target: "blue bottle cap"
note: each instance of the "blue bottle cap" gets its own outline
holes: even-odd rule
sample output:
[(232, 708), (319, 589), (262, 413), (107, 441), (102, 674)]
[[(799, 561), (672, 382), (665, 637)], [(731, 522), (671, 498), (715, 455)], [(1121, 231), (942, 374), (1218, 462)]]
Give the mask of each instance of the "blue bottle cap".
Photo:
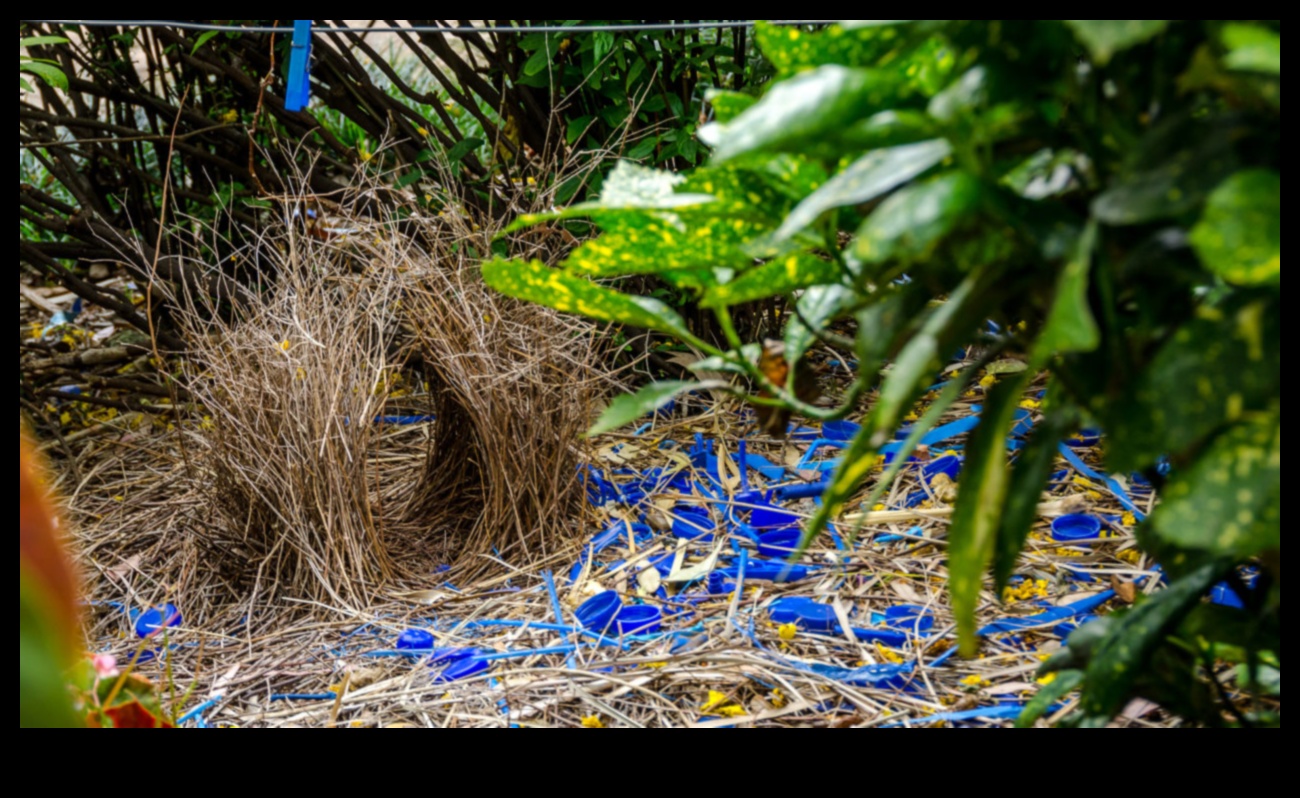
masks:
[[(786, 597), (775, 601), (768, 607), (770, 619), (777, 624), (793, 623), (802, 630), (817, 633), (836, 634), (840, 632), (840, 626), (834, 607), (817, 603), (806, 597)], [(847, 611), (852, 615), (853, 607)]]
[(616, 591), (604, 591), (587, 600), (575, 610), (574, 615), (577, 622), (585, 629), (598, 632), (604, 632), (612, 627), (612, 623), (622, 606), (621, 599)]
[(1100, 536), (1101, 522), (1099, 518), (1086, 514), (1071, 514), (1061, 516), (1055, 519), (1051, 524), (1052, 537), (1058, 541), (1069, 541), (1094, 539)]
[(182, 618), (180, 611), (175, 605), (168, 603), (160, 608), (152, 608), (140, 614), (135, 623), (135, 631), (138, 637), (142, 639), (158, 635), (165, 627), (175, 627), (180, 625)]
[(672, 534), (678, 538), (693, 539), (711, 538), (710, 533), (717, 527), (707, 509), (688, 505), (678, 505), (672, 511)]
[(788, 527), (759, 535), (758, 553), (763, 556), (783, 559), (788, 557), (797, 549), (802, 536), (802, 531), (797, 527)]
[[(435, 674), (433, 681), (437, 683), (447, 683), (484, 673), (489, 669), (490, 663), (486, 660), (481, 659), (476, 656), (467, 656), (452, 661)], [(471, 654), (482, 653), (475, 649), (470, 649)]]
[(634, 605), (624, 607), (618, 611), (615, 622), (619, 635), (626, 635), (651, 634), (661, 630), (662, 613), (659, 608), (647, 605)]
[(425, 629), (406, 629), (399, 635), (396, 645), (397, 650), (424, 651), (431, 651), (434, 647), (434, 636)]

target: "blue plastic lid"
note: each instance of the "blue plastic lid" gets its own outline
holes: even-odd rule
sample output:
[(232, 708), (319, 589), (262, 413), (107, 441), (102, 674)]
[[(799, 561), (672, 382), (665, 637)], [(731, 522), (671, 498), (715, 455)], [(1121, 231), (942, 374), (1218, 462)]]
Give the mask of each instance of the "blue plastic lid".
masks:
[(921, 471), (928, 482), (941, 473), (947, 475), (951, 480), (956, 478), (962, 466), (962, 458), (956, 455), (946, 455), (934, 459), (924, 465)]
[(861, 429), (861, 425), (853, 422), (839, 420), (841, 421), (828, 421), (823, 424), (822, 429), (822, 435), (825, 439), (833, 441), (850, 441)]
[[(437, 683), (446, 683), (473, 676), (486, 672), (490, 666), (490, 662), (475, 656), (466, 656), (452, 661), (435, 674), (433, 681)], [(476, 649), (469, 649), (470, 654), (478, 654), (483, 653)]]
[(602, 632), (610, 628), (615, 617), (622, 607), (621, 600), (617, 592), (610, 590), (598, 594), (587, 600), (575, 610), (574, 615), (579, 625), (588, 630)]
[[(768, 608), (770, 619), (777, 624), (793, 623), (801, 629), (807, 632), (836, 634), (841, 630), (834, 606), (818, 603), (806, 597), (786, 597), (774, 601)], [(849, 607), (847, 611), (851, 616), (855, 608)]]
[(763, 556), (779, 558), (787, 558), (797, 549), (802, 536), (802, 530), (797, 527), (788, 527), (759, 535), (758, 553)]
[(615, 622), (619, 635), (651, 634), (660, 631), (662, 620), (662, 611), (657, 607), (646, 605), (624, 606), (618, 613)]
[(1212, 603), (1232, 608), (1244, 609), (1245, 605), (1243, 600), (1237, 592), (1226, 582), (1222, 582), (1213, 586), (1210, 592), (1210, 598)]
[(168, 603), (160, 608), (152, 608), (140, 614), (135, 623), (135, 633), (142, 639), (154, 636), (160, 633), (164, 627), (175, 627), (180, 625), (182, 618), (180, 611), (175, 605)]
[(434, 648), (434, 636), (425, 629), (406, 629), (399, 635), (396, 645), (397, 650), (428, 651)]
[(922, 634), (932, 628), (934, 623), (934, 616), (928, 609), (919, 605), (904, 604), (887, 608), (885, 612), (885, 624), (891, 627), (908, 631), (918, 635)]
[(1101, 520), (1095, 516), (1086, 514), (1071, 514), (1061, 516), (1055, 519), (1051, 524), (1052, 537), (1058, 541), (1069, 541), (1094, 539), (1100, 536)]
[(686, 505), (678, 505), (672, 511), (672, 534), (678, 538), (695, 539), (710, 537), (710, 533), (717, 527), (708, 510), (699, 507)]
[(785, 509), (773, 506), (755, 508), (750, 515), (749, 525), (761, 531), (773, 531), (780, 529), (799, 526), (802, 520), (801, 516)]

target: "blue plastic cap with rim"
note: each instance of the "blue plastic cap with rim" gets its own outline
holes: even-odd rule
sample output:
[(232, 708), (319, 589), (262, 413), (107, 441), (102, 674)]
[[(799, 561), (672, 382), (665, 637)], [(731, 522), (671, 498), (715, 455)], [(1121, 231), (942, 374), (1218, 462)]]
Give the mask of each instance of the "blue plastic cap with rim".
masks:
[(591, 631), (602, 632), (612, 627), (612, 623), (622, 607), (621, 600), (617, 592), (611, 590), (600, 593), (587, 600), (575, 610), (574, 617), (583, 628)]
[(1071, 514), (1058, 517), (1052, 523), (1051, 527), (1052, 537), (1058, 541), (1070, 541), (1094, 539), (1099, 537), (1101, 529), (1101, 520), (1095, 516), (1086, 514)]
[(164, 628), (180, 626), (182, 618), (179, 609), (170, 602), (160, 608), (156, 607), (148, 610), (139, 615), (135, 623), (135, 633), (142, 639), (158, 635)]
[(617, 614), (615, 624), (620, 635), (639, 635), (650, 634), (660, 631), (662, 623), (662, 612), (659, 608), (647, 605), (624, 606)]
[(425, 629), (407, 629), (400, 634), (396, 643), (397, 650), (408, 651), (431, 651), (434, 647), (434, 636)]

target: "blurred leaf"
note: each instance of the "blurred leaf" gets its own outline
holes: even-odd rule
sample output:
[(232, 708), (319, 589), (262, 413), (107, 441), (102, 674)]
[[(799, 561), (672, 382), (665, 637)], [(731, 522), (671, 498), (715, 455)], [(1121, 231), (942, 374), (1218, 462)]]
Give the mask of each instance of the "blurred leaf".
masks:
[(972, 68), (931, 99), (928, 108), (929, 115), (941, 121), (949, 122), (979, 106), (986, 104), (988, 97), (989, 71), (984, 67), (978, 66)]
[(1038, 515), (1037, 508), (1056, 460), (1059, 442), (1077, 428), (1077, 414), (1072, 407), (1058, 408), (1054, 396), (1043, 419), (1036, 425), (1013, 468), (1005, 506), (998, 527), (993, 570), (995, 595), (1000, 596), (1014, 571), (1025, 542)]
[(70, 42), (66, 37), (54, 35), (41, 35), (20, 39), (20, 48), (28, 48), (37, 46), (61, 44)]
[(468, 137), (456, 143), (447, 153), (447, 160), (451, 163), (457, 163), (468, 155), (484, 145), (484, 140), (476, 137)]
[(1224, 26), (1222, 33), (1223, 42), (1229, 51), (1224, 58), (1224, 63), (1228, 68), (1280, 75), (1280, 34), (1261, 26), (1241, 23), (1231, 23)]
[(1048, 712), (1053, 705), (1079, 686), (1084, 681), (1084, 673), (1079, 670), (1066, 670), (1057, 673), (1056, 678), (1048, 684), (1041, 687), (1035, 695), (1025, 705), (1015, 724), (1015, 728), (1033, 728), (1035, 723)]
[(782, 257), (746, 271), (733, 281), (709, 288), (700, 302), (701, 307), (720, 307), (738, 304), (777, 295), (787, 295), (798, 289), (837, 282), (843, 274), (840, 267), (834, 262), (806, 253), (797, 253)]
[(206, 43), (220, 34), (220, 31), (204, 31), (197, 37), (196, 42), (191, 50), (191, 57)]
[(56, 618), (55, 604), (27, 568), (20, 569), (20, 728), (67, 728), (80, 726), (73, 712), (71, 696), (63, 677), (70, 653), (65, 642), (64, 620)]
[(1142, 156), (1148, 154), (1153, 158), (1164, 156), (1159, 150), (1166, 137), (1161, 130), (1149, 134), (1130, 170), (1125, 173), (1106, 190), (1094, 198), (1091, 208), (1095, 219), (1109, 225), (1132, 225), (1181, 215), (1198, 207), (1209, 193), (1236, 169), (1237, 159), (1232, 149), (1233, 125), (1218, 125), (1212, 127), (1193, 143), (1184, 147), (1153, 168)]
[(652, 383), (643, 387), (633, 394), (626, 394), (616, 397), (586, 433), (584, 437), (594, 437), (626, 425), (664, 406), (679, 394), (694, 390), (708, 390), (726, 386), (726, 382), (714, 381), (704, 382), (682, 381), (667, 381)]
[(1280, 546), (1280, 416), (1276, 413), (1256, 413), (1224, 432), (1188, 467), (1175, 472), (1161, 495), (1162, 501), (1150, 519), (1153, 529), (1165, 542), (1186, 550), (1200, 550), (1210, 555), (1243, 559)]
[(1028, 371), (1017, 378), (998, 383), (989, 393), (980, 422), (970, 437), (962, 472), (961, 484), (949, 531), (949, 586), (962, 656), (972, 657), (978, 649), (975, 617), (983, 584), (983, 575), (994, 559), (1003, 508), (1009, 483), (1007, 464), (1006, 439), (1014, 423), (1014, 412), (1033, 374)]
[(1229, 178), (1211, 193), (1201, 219), (1192, 230), (1190, 240), (1201, 259), (1209, 268), (1230, 282), (1241, 285), (1251, 285), (1280, 282), (1280, 175), (1275, 172), (1257, 169), (1238, 172)]
[(1199, 601), (1212, 584), (1221, 578), (1225, 567), (1212, 562), (1175, 581), (1126, 613), (1114, 623), (1109, 633), (1100, 643), (1086, 670), (1086, 688), (1082, 699), (1083, 725), (1089, 727), (1103, 727), (1129, 700), (1134, 683), (1145, 671), (1145, 665), (1167, 634)]
[(720, 163), (748, 152), (798, 150), (805, 140), (836, 131), (872, 112), (883, 109), (896, 88), (897, 78), (881, 72), (827, 65), (776, 84), (762, 99), (726, 125), (715, 123), (700, 129), (700, 139), (714, 148), (714, 161)]
[(893, 259), (914, 259), (922, 257), (959, 224), (969, 217), (980, 205), (983, 195), (979, 180), (964, 172), (958, 171), (943, 174), (902, 189), (888, 197), (867, 219), (859, 229), (853, 248), (853, 254), (867, 264), (878, 264)]
[(1034, 362), (1042, 363), (1056, 353), (1090, 351), (1096, 348), (1100, 341), (1100, 332), (1091, 311), (1088, 299), (1088, 283), (1093, 251), (1097, 238), (1097, 225), (1091, 222), (1079, 240), (1074, 257), (1063, 267), (1052, 307), (1045, 326), (1034, 348)]
[(945, 139), (932, 140), (872, 151), (856, 161), (836, 175), (797, 206), (786, 218), (775, 235), (779, 239), (788, 238), (811, 224), (824, 212), (833, 208), (864, 203), (882, 195), (921, 174), (948, 156), (952, 150)]
[(66, 74), (58, 67), (36, 61), (29, 60), (20, 63), (20, 71), (27, 72), (38, 76), (54, 87), (66, 90), (69, 84)]
[(1164, 31), (1169, 21), (1165, 20), (1066, 20), (1080, 42), (1086, 46), (1097, 64), (1104, 66), (1114, 54), (1146, 41)]
[(1103, 416), (1109, 433), (1107, 457), (1109, 468), (1120, 473), (1146, 467), (1164, 455), (1182, 453), (1223, 425), (1240, 417), (1243, 412), (1267, 410), (1281, 386), (1281, 310), (1276, 302), (1243, 297), (1221, 308), (1200, 308), (1198, 315), (1175, 332), (1142, 373), (1134, 389), (1117, 402), (1098, 398), (1094, 410)]
[(484, 264), (482, 270), (484, 280), (488, 285), (504, 294), (601, 321), (616, 322), (667, 333), (700, 346), (706, 346), (692, 335), (679, 315), (665, 304), (655, 299), (624, 294), (550, 267), (540, 261), (522, 262), (497, 259)]
[(612, 276), (722, 267), (743, 267), (752, 263), (754, 258), (740, 248), (754, 230), (754, 225), (739, 220), (721, 221), (711, 229), (703, 226), (685, 230), (670, 222), (652, 217), (644, 217), (636, 223), (623, 225), (583, 244), (572, 252), (561, 265), (575, 272), (595, 276)]
[(714, 117), (717, 122), (724, 124), (733, 120), (757, 101), (756, 97), (739, 92), (713, 88), (706, 91), (706, 101), (710, 103), (714, 111)]
[(813, 332), (804, 323), (804, 318), (820, 330), (831, 320), (854, 306), (858, 301), (854, 290), (839, 284), (827, 284), (810, 287), (797, 301), (798, 312), (792, 315), (784, 334), (787, 359), (795, 362), (799, 361), (815, 339)]

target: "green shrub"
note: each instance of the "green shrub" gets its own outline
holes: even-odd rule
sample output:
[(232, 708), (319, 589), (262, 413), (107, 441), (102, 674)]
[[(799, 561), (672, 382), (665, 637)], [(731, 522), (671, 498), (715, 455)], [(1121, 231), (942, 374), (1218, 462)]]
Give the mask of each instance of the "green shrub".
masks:
[[(1085, 692), (1072, 724), (1103, 725), (1136, 694), (1199, 723), (1275, 724), (1276, 717), (1235, 707), (1217, 681), (1216, 666), (1241, 662), (1240, 687), (1259, 693), (1277, 690), (1280, 646), (1280, 38), (1275, 23), (1112, 21), (850, 22), (818, 32), (760, 26), (756, 38), (780, 78), (760, 100), (725, 92), (712, 98), (718, 121), (699, 132), (713, 153), (708, 164), (685, 177), (620, 165), (598, 199), (545, 217), (524, 217), (517, 227), (561, 216), (588, 216), (604, 231), (558, 266), (500, 260), (485, 265), (484, 276), (497, 290), (555, 308), (663, 332), (713, 355), (701, 368), (740, 371), (774, 399), (749, 397), (824, 420), (845, 416), (879, 383), (879, 391), (804, 538), (839, 516), (876, 461), (876, 454), (958, 347), (976, 343), (987, 351), (915, 425), (898, 463), (990, 357), (1010, 348), (1030, 366), (992, 389), (970, 444), (949, 540), (950, 591), (965, 655), (976, 650), (975, 609), (988, 570), (1000, 595), (1023, 545), (1061, 440), (1086, 422), (1107, 430), (1106, 465), (1113, 474), (1141, 473), (1159, 489), (1161, 504), (1139, 529), (1139, 541), (1163, 566), (1168, 588), (1079, 632), (1047, 667), (1064, 673), (1025, 713), (1029, 723), (1062, 693), (1081, 683)], [(792, 385), (771, 385), (730, 321), (733, 305), (775, 295), (797, 296), (797, 315), (785, 329), (786, 358), (796, 362), (816, 338), (856, 349), (859, 370), (841, 405), (827, 410), (798, 401)], [(653, 298), (625, 294), (599, 284), (600, 278), (654, 273), (714, 310), (731, 346), (725, 352), (692, 335), (678, 314)], [(1041, 424), (1013, 464), (1003, 443), (1026, 385), (1043, 370), (1051, 374)], [(613, 427), (698, 384), (656, 385), (614, 405), (597, 429)], [(1226, 578), (1245, 599), (1237, 610), (1201, 601), (1208, 587)], [(827, 332), (831, 320), (856, 318), (856, 342)], [(1248, 563), (1259, 568), (1257, 587), (1246, 590), (1237, 569)], [(1009, 332), (989, 337), (986, 319)]]

